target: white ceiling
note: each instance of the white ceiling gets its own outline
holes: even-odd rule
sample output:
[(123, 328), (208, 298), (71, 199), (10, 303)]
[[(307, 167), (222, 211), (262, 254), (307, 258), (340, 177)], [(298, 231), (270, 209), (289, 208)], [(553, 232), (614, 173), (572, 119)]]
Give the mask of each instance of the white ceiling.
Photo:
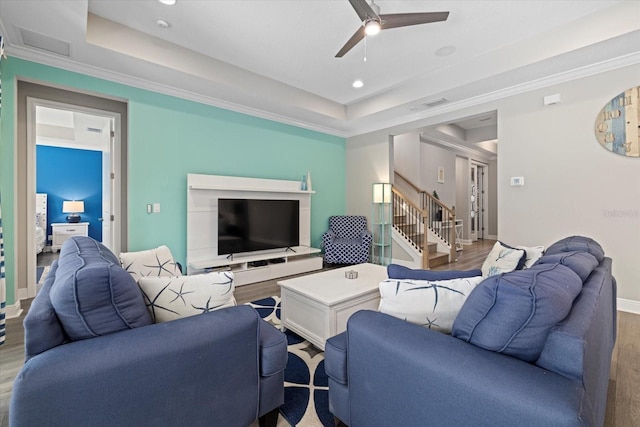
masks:
[[(338, 135), (351, 136), (429, 116), (437, 111), (509, 88), (625, 58), (637, 61), (640, 51), (640, 1), (558, 0), (476, 1), (377, 1), (382, 13), (451, 11), (448, 21), (388, 30), (364, 40), (342, 58), (333, 57), (361, 23), (347, 0), (211, 0), (178, 0), (175, 6), (166, 6), (155, 0), (27, 0), (0, 0), (0, 31), (4, 34), (7, 54), (142, 87)], [(422, 104), (444, 97), (448, 102), (430, 109)], [(456, 49), (450, 56), (438, 56), (438, 50), (451, 45)], [(161, 28), (154, 23), (158, 17), (168, 20), (170, 28)], [(356, 90), (351, 85), (355, 79), (363, 79), (364, 87)], [(52, 53), (29, 45), (38, 45), (64, 54)]]
[(47, 107), (37, 105), (36, 110), (36, 144), (41, 145), (102, 151), (109, 142), (110, 119), (108, 118), (75, 111)]

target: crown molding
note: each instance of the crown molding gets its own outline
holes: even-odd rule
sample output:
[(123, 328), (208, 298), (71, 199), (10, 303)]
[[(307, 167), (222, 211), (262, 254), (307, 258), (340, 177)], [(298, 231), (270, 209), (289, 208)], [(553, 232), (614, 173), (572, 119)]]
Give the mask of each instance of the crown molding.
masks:
[(308, 122), (283, 115), (223, 100), (218, 98), (207, 96), (160, 83), (154, 82), (94, 66), (81, 63), (68, 58), (17, 46), (11, 46), (10, 49), (5, 48), (6, 53), (12, 57), (62, 69), (67, 71), (74, 72), (129, 86), (204, 104), (247, 115), (340, 137), (346, 137), (345, 131)]
[(629, 66), (640, 64), (640, 51), (621, 56), (609, 60), (587, 65), (560, 73), (494, 91), (445, 104), (419, 112), (413, 112), (404, 116), (377, 122), (373, 125), (360, 128), (346, 136), (352, 137), (368, 133), (409, 125), (415, 128), (420, 126), (415, 123), (432, 117), (476, 106), (547, 87), (556, 85)]
[(387, 120), (374, 121), (373, 123), (352, 127), (347, 120), (344, 124), (350, 130), (344, 130), (294, 118), (286, 115), (255, 108), (192, 92), (167, 85), (150, 81), (78, 62), (71, 59), (12, 45), (6, 48), (7, 55), (14, 57), (126, 85), (188, 100), (260, 118), (323, 133), (345, 138), (353, 137), (386, 129), (419, 127), (416, 123), (436, 116), (492, 102), (520, 94), (640, 63), (640, 51), (608, 60), (592, 64), (549, 76), (435, 107), (425, 111), (403, 114)]

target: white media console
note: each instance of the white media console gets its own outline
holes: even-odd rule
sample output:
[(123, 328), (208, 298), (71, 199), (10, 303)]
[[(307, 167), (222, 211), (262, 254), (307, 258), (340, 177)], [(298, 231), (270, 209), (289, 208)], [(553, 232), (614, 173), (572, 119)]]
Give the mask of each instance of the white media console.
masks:
[[(322, 257), (318, 255), (321, 250), (310, 246), (311, 191), (300, 190), (300, 181), (263, 179), (195, 174), (187, 174), (187, 274), (197, 274), (209, 271), (228, 269), (234, 272), (236, 286), (322, 269)], [(300, 245), (286, 250), (282, 249), (235, 254), (231, 257), (224, 255), (218, 255), (218, 202), (219, 198), (298, 200), (300, 208), (299, 229)]]

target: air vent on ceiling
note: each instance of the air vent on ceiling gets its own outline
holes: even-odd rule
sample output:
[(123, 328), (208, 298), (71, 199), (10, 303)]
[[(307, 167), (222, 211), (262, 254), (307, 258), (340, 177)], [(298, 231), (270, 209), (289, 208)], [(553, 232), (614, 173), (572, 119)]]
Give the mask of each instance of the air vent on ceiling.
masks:
[(448, 100), (444, 98), (436, 98), (438, 99), (434, 99), (422, 102), (422, 105), (428, 108), (432, 108), (439, 105), (446, 103)]
[(87, 127), (86, 131), (87, 130), (89, 132), (98, 133), (102, 133), (102, 129), (90, 127)]
[(41, 34), (22, 28), (18, 28), (24, 45), (60, 55), (70, 57), (70, 47), (69, 43)]

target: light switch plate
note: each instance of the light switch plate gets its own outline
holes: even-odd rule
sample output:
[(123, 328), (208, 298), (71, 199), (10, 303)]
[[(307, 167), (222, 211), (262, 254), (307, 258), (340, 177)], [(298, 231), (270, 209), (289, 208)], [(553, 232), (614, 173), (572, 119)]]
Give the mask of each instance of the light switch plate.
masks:
[(153, 212), (155, 213), (159, 213), (160, 211), (160, 204), (158, 203), (154, 203), (153, 206)]

